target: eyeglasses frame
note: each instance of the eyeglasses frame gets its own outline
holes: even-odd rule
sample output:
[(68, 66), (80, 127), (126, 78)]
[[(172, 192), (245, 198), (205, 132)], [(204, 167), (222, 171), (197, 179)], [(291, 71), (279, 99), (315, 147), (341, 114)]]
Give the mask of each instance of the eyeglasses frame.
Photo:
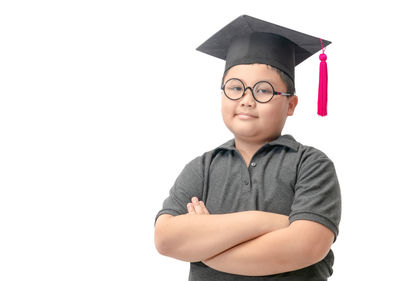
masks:
[[(291, 96), (295, 94), (293, 93), (289, 93), (279, 92), (275, 91), (274, 87), (273, 86), (270, 82), (262, 80), (255, 83), (253, 87), (247, 86), (249, 87), (245, 87), (245, 84), (240, 79), (236, 78), (229, 78), (221, 87), (221, 91), (222, 89), (224, 93), (227, 98), (231, 100), (238, 100), (242, 98), (247, 90), (247, 89), (251, 89), (250, 90), (254, 99), (255, 100), (260, 103), (266, 103), (272, 100), (272, 98), (276, 95), (287, 96)], [(264, 102), (259, 101), (255, 96), (253, 90), (257, 84), (262, 83), (260, 82), (265, 82), (269, 84), (271, 86), (273, 93), (273, 94), (269, 100)], [(237, 80), (243, 85), (243, 89), (244, 89), (241, 96), (240, 97), (235, 99), (231, 98), (226, 94), (225, 89), (226, 84), (231, 80)]]

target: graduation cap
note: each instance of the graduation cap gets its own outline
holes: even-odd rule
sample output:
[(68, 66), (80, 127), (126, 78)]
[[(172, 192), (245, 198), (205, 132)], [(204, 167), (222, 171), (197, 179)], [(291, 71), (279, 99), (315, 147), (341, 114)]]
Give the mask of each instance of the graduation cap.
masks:
[(322, 116), (327, 115), (327, 73), (326, 56), (323, 49), (331, 43), (331, 42), (271, 23), (246, 15), (241, 15), (220, 30), (195, 49), (226, 61), (225, 68), (225, 72), (232, 67), (236, 65), (258, 63), (267, 64), (277, 68), (285, 73), (291, 78), (294, 84), (295, 65), (296, 66), (311, 56), (322, 49), (323, 54), (320, 54), (320, 79), (318, 103), (318, 114)]

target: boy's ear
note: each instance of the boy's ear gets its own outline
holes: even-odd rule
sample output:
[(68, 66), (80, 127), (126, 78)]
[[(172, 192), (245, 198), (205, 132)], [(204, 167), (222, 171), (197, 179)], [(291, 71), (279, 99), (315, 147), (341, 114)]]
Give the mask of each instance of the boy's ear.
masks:
[(289, 97), (289, 101), (288, 114), (286, 115), (291, 116), (294, 114), (294, 111), (296, 107), (298, 102), (298, 98), (297, 95), (293, 95)]

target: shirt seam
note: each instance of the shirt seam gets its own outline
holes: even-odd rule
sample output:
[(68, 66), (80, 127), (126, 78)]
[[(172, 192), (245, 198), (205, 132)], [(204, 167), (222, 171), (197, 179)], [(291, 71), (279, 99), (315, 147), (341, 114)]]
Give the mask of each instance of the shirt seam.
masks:
[[(333, 161), (329, 158), (325, 156), (321, 157), (314, 160), (310, 160), (310, 162), (307, 162), (307, 160), (302, 159), (299, 163), (297, 171), (296, 180), (296, 184), (298, 181), (302, 171), (306, 169), (307, 167), (312, 165), (316, 163), (314, 162), (320, 162), (328, 160), (328, 161), (332, 162)], [(296, 190), (296, 185), (295, 188)]]

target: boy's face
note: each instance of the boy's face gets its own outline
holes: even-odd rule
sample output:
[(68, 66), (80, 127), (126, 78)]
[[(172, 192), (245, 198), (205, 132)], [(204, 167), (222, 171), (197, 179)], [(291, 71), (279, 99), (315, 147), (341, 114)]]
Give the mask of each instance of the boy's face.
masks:
[[(249, 89), (247, 89), (244, 95), (238, 100), (229, 100), (222, 91), (222, 115), (225, 124), (228, 128), (235, 136), (235, 138), (240, 138), (246, 141), (257, 142), (263, 142), (274, 139), (280, 135), (285, 123), (287, 116), (292, 116), (297, 103), (297, 96), (293, 95), (289, 99), (285, 96), (275, 95), (268, 103), (259, 103), (255, 101)], [(278, 73), (264, 64), (245, 64), (243, 65), (236, 65), (229, 69), (224, 79), (224, 83), (231, 78), (238, 78), (244, 83), (245, 87), (253, 87), (256, 82), (264, 80), (271, 83), (275, 91), (282, 92), (286, 92), (286, 88)], [(248, 117), (240, 115), (240, 113), (248, 113), (254, 117)]]

